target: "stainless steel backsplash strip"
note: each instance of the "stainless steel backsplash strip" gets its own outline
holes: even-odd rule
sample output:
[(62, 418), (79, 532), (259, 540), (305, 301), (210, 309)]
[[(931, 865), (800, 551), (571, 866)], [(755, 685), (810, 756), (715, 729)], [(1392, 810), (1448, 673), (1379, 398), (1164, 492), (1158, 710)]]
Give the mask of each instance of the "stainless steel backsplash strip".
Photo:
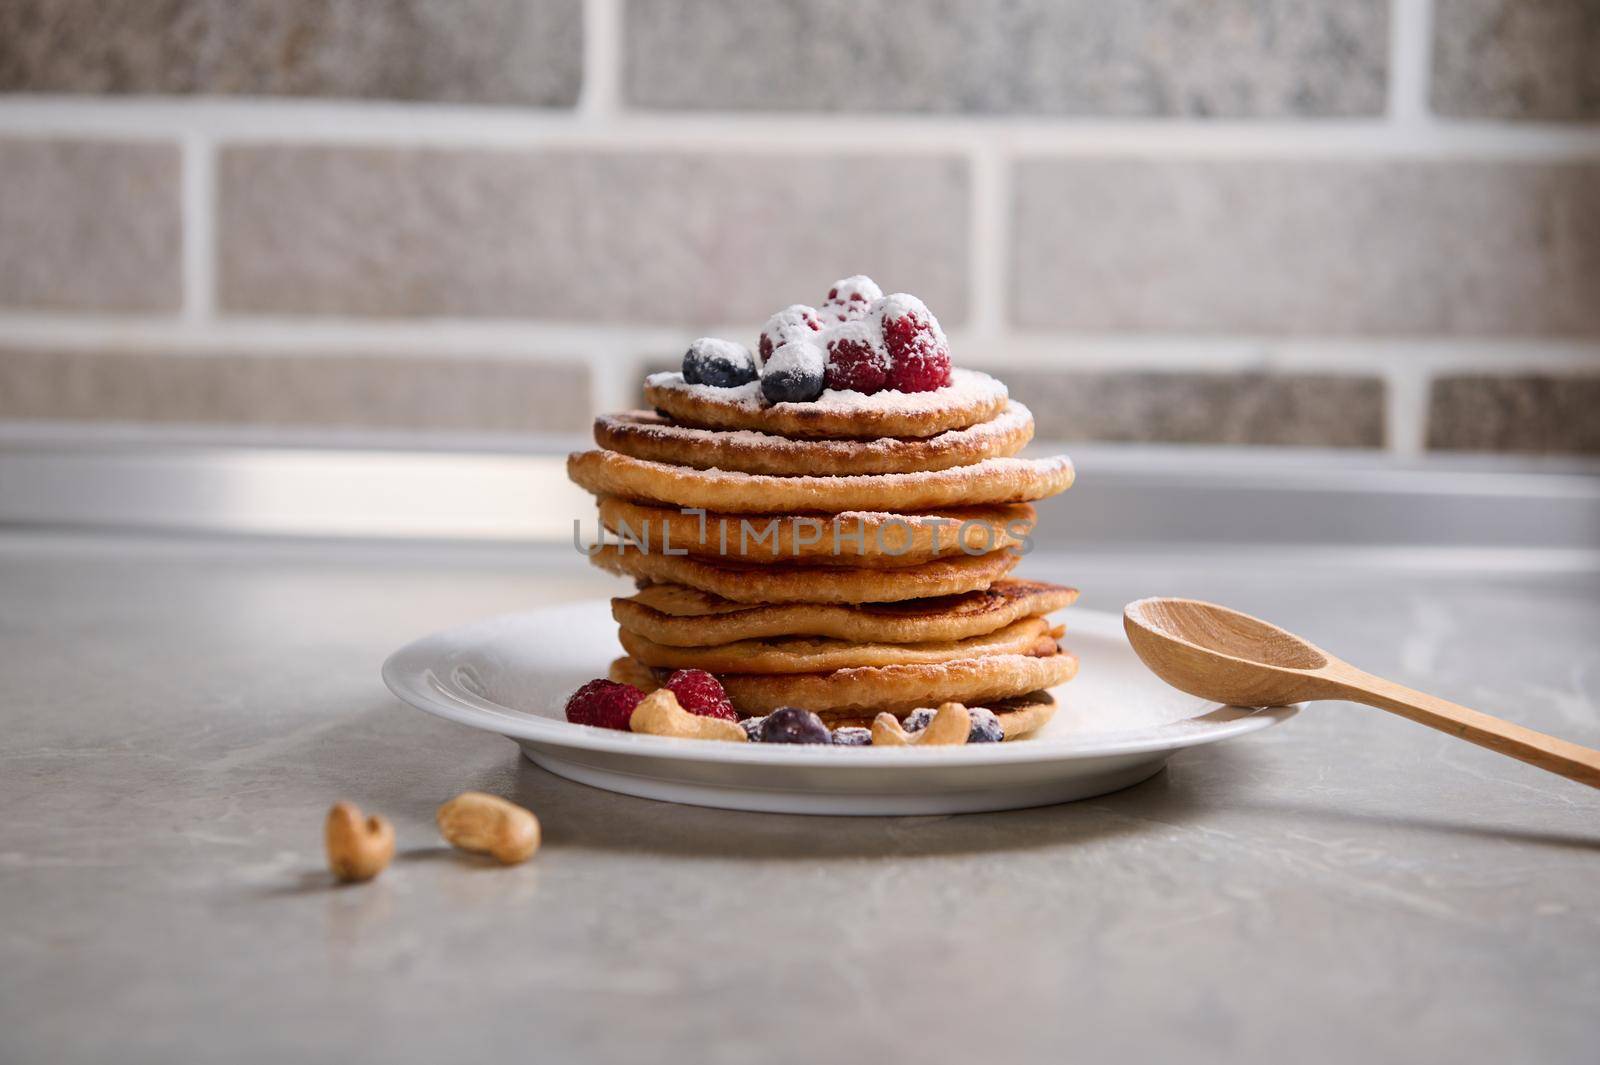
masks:
[[(157, 531), (226, 535), (522, 542), (569, 540), (575, 517), (592, 533), (594, 509), (587, 496), (566, 482), (560, 454), (10, 442), (0, 446), (0, 524), (14, 527)], [(1043, 547), (1182, 544), (1378, 545), (1600, 550), (1600, 478), (1589, 464), (1514, 466), (1503, 461), (1437, 460), (1407, 464), (1364, 454), (1073, 447), (1079, 480), (1068, 493), (1042, 504), (1037, 540)]]

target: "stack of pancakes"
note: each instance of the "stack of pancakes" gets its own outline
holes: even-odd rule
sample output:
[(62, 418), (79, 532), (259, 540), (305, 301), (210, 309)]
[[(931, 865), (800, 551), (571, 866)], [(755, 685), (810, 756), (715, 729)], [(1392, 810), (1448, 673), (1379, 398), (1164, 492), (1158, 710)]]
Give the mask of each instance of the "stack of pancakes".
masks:
[(787, 705), (812, 710), (833, 727), (865, 723), (884, 710), (899, 716), (949, 700), (991, 708), (1010, 738), (1038, 728), (1052, 710), (1044, 690), (1072, 678), (1077, 667), (1045, 615), (1074, 601), (1075, 589), (1010, 578), (1036, 517), (1031, 502), (1066, 490), (1074, 479), (1070, 460), (1015, 458), (1032, 437), (1033, 417), (997, 380), (957, 369), (949, 387), (926, 393), (828, 393), (818, 402), (765, 404), (757, 383), (728, 389), (685, 383), (680, 373), (654, 374), (646, 381), (647, 400), (657, 409), (600, 416), (594, 430), (599, 449), (571, 454), (568, 476), (598, 498), (600, 526), (612, 535), (589, 555), (596, 565), (639, 581), (638, 594), (612, 600), (625, 656), (613, 663), (612, 678), (652, 690), (675, 669), (697, 668), (717, 675), (741, 715), (761, 715)]

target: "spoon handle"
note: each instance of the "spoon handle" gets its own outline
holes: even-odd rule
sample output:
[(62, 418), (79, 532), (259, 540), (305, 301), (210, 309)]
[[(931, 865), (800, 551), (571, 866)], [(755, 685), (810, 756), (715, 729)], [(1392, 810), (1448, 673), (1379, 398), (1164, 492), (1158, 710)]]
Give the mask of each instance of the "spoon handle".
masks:
[(1397, 714), (1418, 723), (1595, 788), (1600, 788), (1600, 751), (1578, 745), (1364, 673), (1340, 663), (1322, 674), (1338, 686), (1339, 696)]

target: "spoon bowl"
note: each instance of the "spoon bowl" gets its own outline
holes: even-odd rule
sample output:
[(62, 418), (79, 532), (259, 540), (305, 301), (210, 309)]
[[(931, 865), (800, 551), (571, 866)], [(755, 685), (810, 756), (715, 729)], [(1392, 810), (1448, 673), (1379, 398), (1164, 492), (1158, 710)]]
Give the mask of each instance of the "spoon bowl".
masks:
[(1177, 689), (1208, 700), (1243, 706), (1276, 706), (1322, 697), (1317, 679), (1311, 672), (1327, 666), (1331, 657), (1313, 645), (1277, 626), (1228, 608), (1190, 599), (1152, 598), (1129, 603), (1124, 612), (1124, 627), (1133, 650), (1152, 671)]
[(1127, 605), (1123, 624), (1132, 649), (1150, 670), (1174, 688), (1208, 700), (1249, 707), (1275, 706), (1321, 699), (1344, 699), (1376, 707), (1600, 789), (1600, 751), (1589, 749), (1402, 686), (1362, 672), (1298, 636), (1262, 620), (1218, 605), (1190, 599), (1148, 598)]

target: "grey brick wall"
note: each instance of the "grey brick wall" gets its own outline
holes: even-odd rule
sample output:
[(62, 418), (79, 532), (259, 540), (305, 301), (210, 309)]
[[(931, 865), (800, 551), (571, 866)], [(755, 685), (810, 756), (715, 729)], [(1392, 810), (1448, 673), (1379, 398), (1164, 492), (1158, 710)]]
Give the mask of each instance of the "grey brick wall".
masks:
[(1452, 374), (1434, 380), (1429, 398), (1428, 447), (1440, 451), (1511, 452), (1533, 454), (1600, 454), (1600, 374), (1526, 374), (1510, 375)]
[(1600, 164), (1373, 161), (1074, 160), (1025, 160), (1017, 166), (1012, 238), (1015, 318), (1022, 326), (1101, 330), (1278, 334), (1598, 335), (1600, 326)]
[(1552, 121), (1594, 121), (1600, 118), (1600, 4), (1593, 0), (1436, 0), (1433, 58), (1432, 101), (1438, 113), (1449, 116)]
[(875, 272), (923, 295), (955, 324), (965, 314), (969, 186), (966, 163), (952, 156), (790, 155), (291, 148), (275, 146), (228, 148), (220, 164), (218, 227), (221, 308), (225, 311), (386, 316), (434, 315), (685, 324), (762, 320), (780, 305), (821, 298), (829, 280), (855, 272)]
[(150, 4), (20, 0), (0, 6), (0, 422), (479, 433), (580, 433), (594, 407), (631, 401), (639, 369), (711, 329), (751, 340), (765, 315), (855, 271), (924, 297), (951, 331), (959, 362), (1000, 371), (1036, 410), (1042, 435), (1073, 440), (1551, 454), (1600, 454), (1588, 416), (1600, 370), (1600, 3), (1595, 0), (1355, 0), (1330, 5), (1309, 0), (785, 0), (172, 0)]
[(587, 366), (573, 362), (534, 362), (471, 356), (407, 358), (303, 352), (279, 353), (209, 352), (201, 354), (0, 348), (0, 419), (250, 427), (446, 431), (476, 434), (580, 432), (589, 426), (590, 378)]
[(175, 144), (52, 139), (0, 138), (0, 307), (47, 311), (120, 312), (176, 310), (181, 300), (180, 260), (179, 159)]
[(627, 101), (639, 107), (656, 108), (1189, 116), (1323, 116), (1380, 114), (1385, 105), (1388, 6), (1381, 0), (1349, 0), (1333, 5), (1311, 0), (1224, 0), (1199, 6), (1186, 0), (1040, 0), (1000, 3), (985, 0), (626, 0), (624, 66)]
[(552, 106), (572, 106), (581, 85), (582, 0), (179, 0), (147, 3), (94, 0), (9, 0), (0, 7), (0, 91), (94, 94), (201, 94), (363, 98)]

